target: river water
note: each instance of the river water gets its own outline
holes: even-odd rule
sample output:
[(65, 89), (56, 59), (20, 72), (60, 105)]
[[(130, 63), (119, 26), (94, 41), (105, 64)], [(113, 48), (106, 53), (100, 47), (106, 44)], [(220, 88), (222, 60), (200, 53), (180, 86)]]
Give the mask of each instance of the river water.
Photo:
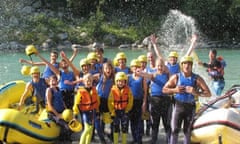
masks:
[[(29, 76), (25, 76), (21, 75), (21, 72), (20, 72), (22, 65), (18, 62), (19, 58), (30, 59), (28, 56), (26, 56), (24, 52), (0, 52), (0, 84), (15, 80), (21, 80), (28, 81), (32, 78)], [(232, 85), (236, 84), (240, 84), (239, 79), (240, 81), (240, 66), (239, 62), (240, 58), (240, 49), (233, 49), (230, 48), (226, 49), (218, 49), (218, 55), (222, 55), (226, 61), (227, 62), (227, 66), (225, 70), (225, 75), (226, 85), (224, 91), (228, 90)], [(126, 53), (128, 59), (127, 60), (128, 64), (130, 63), (131, 59), (136, 58), (140, 55), (142, 54), (146, 54), (148, 50), (131, 50), (127, 49), (123, 51)], [(208, 62), (208, 53), (209, 49), (200, 49), (200, 48), (195, 50), (195, 52), (198, 56), (200, 60), (204, 62)], [(210, 84), (209, 79), (206, 72), (202, 67), (195, 65), (195, 66), (194, 70), (202, 76), (204, 77), (208, 84)], [(78, 68), (79, 65), (79, 60), (87, 55), (88, 51), (89, 50), (83, 49), (85, 50), (80, 50), (79, 53), (73, 62)], [(105, 57), (112, 59), (115, 57), (116, 53), (120, 51), (119, 49), (105, 49), (105, 54), (104, 52)], [(41, 52), (43, 56), (47, 59), (49, 59), (49, 53), (50, 52), (46, 51), (45, 52)], [(32, 57), (33, 61), (40, 61), (37, 57), (33, 55)], [(70, 57), (72, 52), (70, 51), (66, 51), (68, 57), (69, 56)], [(41, 69), (43, 70), (43, 66)]]

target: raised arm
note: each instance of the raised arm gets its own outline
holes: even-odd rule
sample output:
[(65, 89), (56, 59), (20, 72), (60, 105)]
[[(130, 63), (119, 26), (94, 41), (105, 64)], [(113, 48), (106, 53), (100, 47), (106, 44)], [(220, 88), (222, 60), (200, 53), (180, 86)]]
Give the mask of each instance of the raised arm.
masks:
[(149, 73), (143, 71), (136, 73), (140, 76), (144, 77), (146, 79), (152, 80), (154, 76), (154, 74), (153, 73)]
[(196, 40), (197, 40), (197, 36), (195, 35), (193, 35), (191, 39), (191, 43), (189, 48), (186, 54), (186, 56), (190, 56), (195, 46)]
[(159, 48), (157, 44), (157, 37), (153, 34), (152, 33), (150, 40), (151, 38), (151, 41), (153, 45), (154, 50), (155, 52), (158, 57), (163, 59), (163, 55), (161, 53)]
[(26, 60), (21, 58), (19, 60), (20, 63), (23, 63), (35, 66), (44, 66), (47, 64), (44, 62), (34, 62), (30, 60)]
[(62, 59), (64, 59), (68, 64), (71, 68), (72, 69), (76, 79), (78, 80), (79, 78), (80, 72), (81, 71), (77, 69), (73, 64), (66, 56), (62, 50), (61, 55)]
[(77, 55), (78, 51), (78, 49), (74, 47), (72, 47), (73, 51), (73, 53), (71, 57), (70, 56), (69, 60), (71, 63)]

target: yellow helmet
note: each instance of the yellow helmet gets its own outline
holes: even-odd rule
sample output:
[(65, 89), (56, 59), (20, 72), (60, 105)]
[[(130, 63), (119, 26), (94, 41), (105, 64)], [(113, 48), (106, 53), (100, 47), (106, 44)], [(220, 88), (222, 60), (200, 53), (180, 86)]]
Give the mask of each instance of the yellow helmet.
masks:
[(140, 55), (138, 58), (139, 61), (142, 62), (147, 62), (147, 56), (145, 55)]
[(21, 69), (21, 74), (24, 75), (29, 75), (30, 73), (30, 71), (31, 67), (29, 66), (23, 65)]
[(40, 71), (39, 67), (35, 66), (33, 66), (32, 68), (31, 66), (30, 73), (31, 74), (36, 73), (40, 73)]
[(87, 58), (83, 58), (85, 59), (81, 59), (80, 63), (80, 67), (82, 67), (84, 65), (89, 65), (90, 64)]
[(113, 122), (112, 118), (111, 117), (110, 112), (104, 112), (102, 118), (102, 119), (105, 124), (109, 124)]
[(116, 59), (116, 60), (123, 59), (127, 59), (126, 56), (124, 52), (119, 52), (118, 54), (117, 52)]
[(114, 67), (118, 66), (118, 62), (116, 58), (116, 56), (113, 60), (113, 66), (116, 66)]
[(37, 51), (36, 47), (33, 45), (28, 45), (25, 49), (26, 56), (27, 55), (29, 56), (36, 53)]
[(147, 110), (146, 112), (143, 112), (142, 115), (142, 120), (149, 120), (150, 118), (150, 114)]
[(139, 59), (133, 59), (130, 64), (131, 68), (133, 66), (140, 67), (141, 65), (139, 61), (137, 60)]
[(172, 53), (171, 51), (168, 57), (174, 57), (178, 58), (178, 53), (176, 51), (172, 51)]
[(68, 124), (69, 128), (74, 132), (80, 132), (81, 131), (83, 126), (82, 127), (82, 123), (75, 119), (71, 120)]
[(73, 111), (70, 109), (65, 109), (62, 113), (62, 117), (66, 122), (70, 122), (73, 118)]
[(190, 56), (184, 56), (183, 58), (182, 56), (181, 63), (182, 64), (184, 62), (189, 62), (193, 63), (193, 58)]
[(91, 59), (98, 60), (98, 57), (96, 53), (94, 52), (90, 52), (89, 54), (88, 52), (87, 59), (89, 60), (93, 60)]
[(128, 79), (127, 75), (123, 72), (117, 72), (115, 76), (115, 81), (122, 80), (127, 80)]

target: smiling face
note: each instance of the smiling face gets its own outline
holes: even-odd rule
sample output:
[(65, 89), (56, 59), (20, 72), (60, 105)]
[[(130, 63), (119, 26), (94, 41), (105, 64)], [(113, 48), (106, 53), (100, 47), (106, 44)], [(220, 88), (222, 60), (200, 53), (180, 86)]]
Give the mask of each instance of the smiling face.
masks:
[(111, 76), (113, 73), (113, 64), (112, 66), (111, 62), (106, 62), (108, 63), (104, 63), (103, 66), (103, 71), (104, 75), (108, 76), (106, 77), (111, 77)]
[(50, 56), (51, 63), (56, 63), (56, 62), (58, 58), (58, 53), (56, 52), (52, 52), (51, 51)]
[(138, 66), (131, 66), (131, 71), (134, 73), (138, 73), (136, 72), (140, 71), (140, 67)]
[(58, 81), (56, 76), (54, 75), (52, 76), (50, 76), (49, 79), (49, 83), (51, 87), (57, 87), (58, 85)]
[(81, 66), (81, 69), (83, 73), (88, 73), (89, 71), (90, 66), (87, 64), (85, 64)]
[(119, 67), (123, 67), (123, 69), (126, 65), (126, 59), (122, 58), (120, 59), (118, 59), (118, 63)]
[(143, 61), (140, 62), (141, 68), (140, 66), (141, 70), (144, 70), (146, 68), (147, 64), (146, 62), (141, 62)]
[(34, 82), (35, 82), (39, 81), (40, 77), (40, 73), (35, 72), (37, 73), (32, 73), (31, 75)]
[(172, 56), (168, 58), (168, 62), (172, 65), (175, 65), (176, 64), (178, 59), (176, 58), (178, 57), (174, 57)]
[(117, 79), (116, 84), (118, 88), (123, 88), (126, 84), (126, 80), (118, 80)]
[(155, 68), (155, 57), (153, 53), (152, 52), (148, 52), (147, 55), (148, 65), (149, 63), (150, 68)]
[(154, 56), (152, 52), (148, 52), (147, 55), (147, 59), (150, 64), (154, 63), (154, 59), (155, 61)]
[(96, 48), (95, 52), (99, 58), (102, 58), (103, 56), (103, 52), (104, 52), (102, 48)]
[(67, 62), (63, 59), (62, 59), (60, 63), (60, 66), (63, 70), (67, 70), (69, 66)]
[(182, 67), (182, 72), (186, 75), (184, 76), (189, 76), (192, 72), (192, 67), (193, 63), (188, 61), (184, 62), (181, 63)]
[(157, 71), (161, 73), (164, 71), (165, 65), (163, 60), (161, 59), (157, 59), (156, 62)]
[(89, 74), (84, 75), (83, 78), (83, 82), (86, 88), (88, 88), (92, 87), (93, 80), (92, 75), (88, 73)]

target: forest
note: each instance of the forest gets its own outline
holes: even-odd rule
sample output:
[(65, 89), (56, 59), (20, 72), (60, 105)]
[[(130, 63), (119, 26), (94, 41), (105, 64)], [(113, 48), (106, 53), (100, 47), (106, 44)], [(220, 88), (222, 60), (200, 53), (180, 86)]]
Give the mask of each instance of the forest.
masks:
[[(159, 26), (162, 24), (170, 10), (179, 10), (184, 14), (193, 18), (195, 21), (197, 28), (205, 38), (211, 41), (223, 41), (227, 43), (235, 42), (235, 41), (239, 42), (240, 36), (240, 0), (60, 0), (37, 0), (33, 1), (27, 0), (29, 1), (24, 1), (24, 5), (32, 6), (35, 10), (30, 13), (38, 12), (38, 14), (27, 15), (21, 16), (14, 8), (10, 14), (21, 17), (18, 23), (22, 24), (22, 28), (14, 26), (6, 28), (2, 27), (1, 33), (15, 34), (17, 28), (19, 33), (18, 37), (14, 35), (8, 36), (8, 41), (17, 40), (25, 44), (28, 43), (41, 43), (49, 37), (53, 39), (57, 36), (52, 36), (63, 32), (68, 34), (68, 39), (72, 42), (86, 44), (96, 41), (101, 41), (110, 45), (116, 45), (124, 43), (132, 43), (139, 40), (143, 40), (147, 36), (159, 30)], [(9, 18), (9, 14), (5, 11), (2, 16), (2, 23), (8, 21), (18, 19), (16, 18)], [(114, 43), (104, 39), (109, 35), (116, 39)], [(4, 1), (1, 8), (7, 10), (9, 3)], [(51, 15), (49, 10), (58, 14)], [(64, 13), (59, 17), (59, 12)], [(41, 4), (36, 6), (36, 2)], [(16, 11), (14, 15), (14, 10)]]
[[(127, 22), (128, 26), (132, 26), (148, 28), (148, 29), (152, 27), (152, 32), (154, 29), (154, 22), (164, 19), (164, 18), (170, 9), (177, 9), (190, 16), (194, 18), (197, 22), (200, 30), (210, 38), (214, 40), (223, 40), (240, 39), (240, 26), (239, 28), (240, 20), (240, 0), (66, 0), (68, 1), (59, 4), (66, 7), (70, 8), (75, 17), (82, 16), (89, 17), (93, 13), (95, 13), (99, 10), (104, 16), (103, 21), (115, 21), (120, 18), (123, 21)], [(142, 32), (145, 32), (143, 29)], [(149, 32), (147, 29), (146, 32)]]

